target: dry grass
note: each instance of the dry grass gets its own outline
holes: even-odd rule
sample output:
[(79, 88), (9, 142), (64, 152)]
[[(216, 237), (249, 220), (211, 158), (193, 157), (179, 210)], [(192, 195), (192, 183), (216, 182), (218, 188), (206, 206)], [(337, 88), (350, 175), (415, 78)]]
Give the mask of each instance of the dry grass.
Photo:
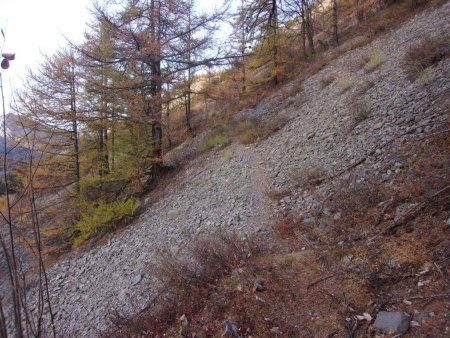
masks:
[(378, 68), (383, 64), (385, 63), (387, 59), (387, 55), (382, 52), (374, 52), (368, 56), (366, 67), (367, 72), (372, 72)]
[(341, 94), (345, 93), (346, 92), (352, 88), (354, 84), (354, 79), (350, 77), (345, 77), (338, 79), (337, 82), (338, 87), (341, 89)]
[(231, 125), (232, 133), (236, 136), (240, 143), (245, 145), (254, 143), (259, 142), (267, 138), (279, 130), (285, 125), (285, 121), (281, 119), (276, 119), (270, 122), (263, 122), (259, 120), (255, 119), (248, 119), (246, 120), (241, 120)]
[(435, 38), (428, 38), (424, 39), (409, 49), (404, 58), (404, 68), (410, 79), (413, 81), (422, 77), (428, 68), (439, 62), (450, 55), (450, 35), (443, 34)]
[(273, 201), (277, 202), (283, 198), (291, 195), (292, 193), (292, 192), (288, 190), (285, 190), (280, 192), (276, 191), (270, 191), (266, 192), (266, 195)]
[(327, 172), (324, 168), (318, 167), (313, 167), (303, 170), (296, 170), (290, 173), (290, 177), (293, 182), (299, 187), (306, 188), (310, 188), (318, 185), (322, 183), (323, 179), (327, 177)]
[(376, 209), (379, 203), (387, 199), (386, 193), (386, 189), (374, 180), (359, 182), (352, 178), (344, 181), (344, 179), (337, 181), (334, 187), (335, 191), (335, 194), (331, 196), (327, 204), (330, 209), (341, 214), (341, 218), (344, 228), (342, 231), (346, 231), (349, 227), (353, 227), (366, 221), (371, 218), (371, 214)]
[(301, 222), (300, 219), (292, 216), (288, 216), (283, 218), (282, 218), (275, 223), (273, 227), (277, 234), (283, 238), (289, 238), (295, 236), (295, 233), (300, 227)]
[(224, 134), (218, 134), (207, 138), (201, 143), (198, 145), (198, 149), (200, 152), (204, 152), (216, 147), (220, 148), (225, 146), (229, 144), (230, 142), (228, 135)]

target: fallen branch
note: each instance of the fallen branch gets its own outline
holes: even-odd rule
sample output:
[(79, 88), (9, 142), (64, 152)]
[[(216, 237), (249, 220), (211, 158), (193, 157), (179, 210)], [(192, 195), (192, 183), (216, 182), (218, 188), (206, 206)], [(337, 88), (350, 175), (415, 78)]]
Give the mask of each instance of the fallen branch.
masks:
[(432, 195), (423, 202), (416, 206), (412, 208), (407, 212), (399, 219), (391, 224), (388, 228), (383, 231), (383, 234), (389, 234), (398, 227), (404, 225), (410, 221), (416, 218), (422, 210), (426, 208), (431, 202), (441, 195), (445, 194), (450, 192), (450, 184)]
[(393, 206), (395, 199), (393, 195), (390, 200), (385, 204), (380, 212), (377, 216), (375, 220), (375, 224), (374, 225), (375, 227), (382, 223), (383, 220), (385, 215), (389, 209)]
[[(411, 301), (418, 300), (431, 300), (443, 298), (450, 298), (450, 293), (445, 293), (447, 294), (438, 294), (426, 296), (419, 296), (409, 297), (405, 300)], [(401, 299), (403, 300), (397, 300), (390, 302), (384, 303), (384, 305), (391, 305), (401, 303), (403, 303), (405, 299)]]
[(326, 338), (331, 338), (335, 336), (339, 333), (339, 330), (337, 330), (327, 335)]
[[(361, 158), (354, 163), (332, 175), (326, 176), (321, 177), (310, 182), (311, 184), (318, 185), (338, 177), (354, 168), (363, 163), (371, 156), (373, 156), (376, 152), (375, 148), (368, 152), (366, 157)], [(404, 136), (414, 133), (417, 128), (416, 126), (411, 127), (403, 133), (387, 141), (382, 144), (376, 149), (382, 149)], [(424, 136), (424, 138), (427, 138), (449, 132), (449, 129), (429, 134)]]
[(313, 282), (308, 284), (307, 289), (308, 289), (316, 285), (333, 277), (336, 276), (336, 272), (335, 274), (329, 275), (325, 277), (319, 279)]

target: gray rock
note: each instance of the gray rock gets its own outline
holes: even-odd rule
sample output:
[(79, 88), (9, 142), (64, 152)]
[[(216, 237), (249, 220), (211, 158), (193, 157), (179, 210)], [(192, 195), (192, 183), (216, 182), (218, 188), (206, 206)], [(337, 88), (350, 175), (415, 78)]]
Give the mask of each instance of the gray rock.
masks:
[(222, 337), (238, 338), (242, 338), (242, 337), (239, 332), (237, 326), (227, 320), (226, 319), (223, 323), (224, 329), (224, 333), (223, 331)]
[(425, 321), (427, 319), (435, 316), (435, 313), (433, 312), (429, 312), (425, 313), (418, 313), (414, 314), (413, 319), (415, 321), (420, 323), (421, 322)]
[(263, 292), (265, 289), (264, 281), (259, 279), (255, 281), (253, 289), (256, 292)]
[(328, 227), (330, 226), (330, 222), (326, 219), (321, 219), (319, 222), (318, 227), (323, 229)]
[(139, 274), (135, 276), (132, 281), (132, 285), (134, 286), (138, 284), (142, 281), (143, 275), (141, 274)]
[(354, 256), (351, 254), (347, 254), (349, 255), (345, 255), (343, 258), (343, 262), (348, 265), (349, 263), (350, 265), (353, 260)]
[(404, 203), (398, 206), (397, 207), (395, 211), (394, 221), (396, 221), (406, 214), (406, 213), (417, 205), (416, 203)]
[(282, 334), (281, 333), (281, 331), (279, 327), (272, 327), (270, 331), (270, 332), (275, 334), (276, 335)]
[(317, 218), (313, 217), (308, 217), (303, 220), (303, 224), (308, 225), (314, 226), (317, 225), (318, 221)]
[(408, 331), (410, 324), (410, 317), (406, 313), (400, 312), (394, 312), (382, 311), (378, 313), (374, 323), (374, 328), (388, 333), (395, 334), (402, 334)]

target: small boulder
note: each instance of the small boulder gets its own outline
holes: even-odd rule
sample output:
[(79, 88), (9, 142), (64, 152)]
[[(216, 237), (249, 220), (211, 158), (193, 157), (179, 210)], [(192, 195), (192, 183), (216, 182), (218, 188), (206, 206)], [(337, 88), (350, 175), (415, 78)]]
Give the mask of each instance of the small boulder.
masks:
[(135, 275), (132, 280), (132, 286), (134, 286), (140, 283), (143, 278), (143, 275), (139, 273), (140, 274)]
[(351, 264), (353, 260), (354, 256), (352, 254), (348, 254), (343, 257), (343, 262), (347, 265)]
[(256, 292), (263, 292), (265, 289), (264, 280), (263, 280), (260, 279), (256, 280), (253, 287), (253, 291)]
[(224, 330), (222, 337), (236, 338), (242, 338), (242, 337), (239, 333), (238, 328), (232, 323), (227, 320), (226, 320), (223, 322)]
[(394, 312), (382, 311), (377, 314), (377, 316), (374, 324), (374, 328), (390, 333), (397, 334), (402, 334), (406, 332), (409, 328), (410, 324), (410, 317), (406, 313), (400, 312)]
[(424, 313), (417, 313), (413, 316), (413, 320), (419, 323), (420, 323), (431, 317), (433, 317), (435, 316), (434, 312), (428, 312)]

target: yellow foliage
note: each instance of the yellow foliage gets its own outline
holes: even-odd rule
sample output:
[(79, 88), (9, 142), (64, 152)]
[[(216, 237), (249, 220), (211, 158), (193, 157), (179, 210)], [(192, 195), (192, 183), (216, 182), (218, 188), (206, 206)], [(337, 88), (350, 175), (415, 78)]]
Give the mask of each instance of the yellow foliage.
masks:
[(121, 201), (116, 201), (109, 203), (105, 202), (101, 202), (97, 205), (87, 202), (82, 202), (85, 211), (81, 213), (81, 219), (75, 223), (75, 229), (79, 232), (73, 244), (77, 245), (88, 239), (100, 230), (106, 230), (114, 226), (117, 222), (133, 215), (138, 206), (138, 202), (132, 198)]

